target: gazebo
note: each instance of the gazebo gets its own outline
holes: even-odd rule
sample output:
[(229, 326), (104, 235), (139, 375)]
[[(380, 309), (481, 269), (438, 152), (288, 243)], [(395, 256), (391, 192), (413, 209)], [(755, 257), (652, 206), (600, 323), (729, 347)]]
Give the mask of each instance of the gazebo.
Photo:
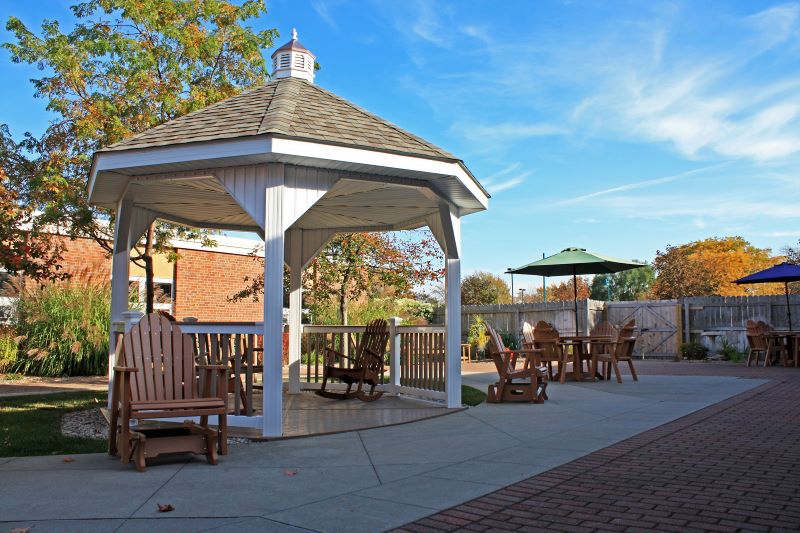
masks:
[(194, 227), (255, 232), (264, 239), (263, 415), (259, 422), (264, 437), (282, 435), (282, 361), (283, 263), (290, 269), (289, 332), (290, 393), (297, 391), (301, 345), (301, 272), (334, 234), (341, 232), (388, 231), (429, 227), (446, 256), (445, 393), (447, 407), (460, 406), (460, 291), (461, 217), (487, 209), (489, 196), (459, 158), (315, 85), (314, 55), (300, 43), (294, 31), (292, 40), (272, 53), (273, 74), (270, 82), (144, 132), (95, 153), (88, 183), (90, 203), (116, 211), (113, 264), (111, 322), (120, 322), (128, 308), (129, 252), (154, 219), (161, 219)]

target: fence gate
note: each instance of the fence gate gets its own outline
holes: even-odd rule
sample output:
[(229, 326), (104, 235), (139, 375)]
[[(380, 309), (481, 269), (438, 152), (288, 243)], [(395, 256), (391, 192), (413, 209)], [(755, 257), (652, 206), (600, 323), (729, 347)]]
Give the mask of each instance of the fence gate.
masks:
[(636, 326), (639, 337), (635, 349), (637, 356), (646, 358), (673, 359), (678, 353), (682, 337), (681, 305), (675, 300), (653, 301), (607, 302), (607, 316), (609, 321), (614, 324), (621, 324), (634, 317)]

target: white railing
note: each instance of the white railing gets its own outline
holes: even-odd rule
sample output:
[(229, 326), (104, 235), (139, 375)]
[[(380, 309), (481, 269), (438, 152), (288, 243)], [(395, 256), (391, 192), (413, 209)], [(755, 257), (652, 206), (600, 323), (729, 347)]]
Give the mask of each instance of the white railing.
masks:
[[(390, 335), (387, 350), (384, 356), (384, 369), (379, 389), (390, 393), (403, 394), (431, 399), (445, 399), (445, 326), (401, 326), (398, 319), (390, 319)], [(324, 365), (324, 353), (326, 348), (331, 348), (346, 355), (354, 351), (366, 326), (327, 326), (305, 325), (303, 329), (301, 349), (300, 388), (307, 390), (318, 389), (322, 380)], [(339, 388), (334, 383), (332, 388)]]
[[(230, 382), (231, 406), (234, 414), (228, 418), (231, 426), (260, 427), (260, 398), (254, 398), (254, 391), (259, 389), (263, 371), (263, 322), (209, 322), (183, 321), (177, 323), (183, 332), (193, 337), (195, 352), (198, 361), (211, 364), (227, 363), (230, 367)], [(445, 326), (401, 326), (398, 319), (391, 319), (389, 342), (384, 357), (384, 369), (379, 389), (391, 394), (402, 394), (426, 399), (445, 400)], [(366, 326), (328, 326), (304, 325), (301, 339), (300, 390), (318, 390), (322, 381), (325, 348), (331, 348), (344, 353), (353, 353)], [(143, 314), (129, 311), (125, 317), (124, 331), (129, 330)], [(338, 383), (329, 383), (330, 387), (336, 389), (344, 386)], [(121, 333), (123, 329), (120, 323), (115, 330)]]

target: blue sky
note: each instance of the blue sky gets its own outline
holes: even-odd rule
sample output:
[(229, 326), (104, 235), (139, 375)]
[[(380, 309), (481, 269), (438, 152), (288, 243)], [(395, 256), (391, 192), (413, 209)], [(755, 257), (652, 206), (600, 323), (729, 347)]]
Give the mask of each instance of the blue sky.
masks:
[[(301, 41), (317, 55), (322, 67), (316, 83), (460, 156), (493, 196), (489, 211), (463, 219), (464, 271), (486, 270), (498, 273), (574, 245), (621, 257), (651, 260), (659, 248), (712, 236), (741, 235), (757, 245), (777, 250), (800, 237), (800, 4), (750, 1), (658, 2), (507, 1), (503, 2), (269, 0), (269, 13), (254, 26), (279, 28), (281, 45), (296, 26)], [(49, 119), (27, 80), (37, 74), (33, 68), (11, 64), (6, 57), (0, 63), (2, 116), (16, 134), (41, 131)], [(55, 1), (2, 3), (0, 16), (16, 15), (35, 28), (42, 17), (69, 20), (68, 2)]]

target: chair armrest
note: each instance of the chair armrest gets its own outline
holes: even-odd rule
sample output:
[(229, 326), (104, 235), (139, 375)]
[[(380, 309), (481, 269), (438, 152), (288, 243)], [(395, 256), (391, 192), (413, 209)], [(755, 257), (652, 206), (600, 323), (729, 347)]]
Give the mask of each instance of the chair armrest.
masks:
[(375, 352), (367, 348), (363, 348), (363, 353), (368, 355), (380, 362), (382, 365), (383, 363), (383, 357)]
[(331, 348), (326, 347), (325, 350), (325, 360), (327, 360), (329, 354), (332, 354), (335, 358), (340, 359), (345, 359), (351, 361), (355, 361), (355, 359), (351, 357), (345, 355)]
[(226, 370), (229, 368), (228, 365), (213, 365), (203, 364), (199, 364), (195, 366), (199, 369), (208, 370)]

